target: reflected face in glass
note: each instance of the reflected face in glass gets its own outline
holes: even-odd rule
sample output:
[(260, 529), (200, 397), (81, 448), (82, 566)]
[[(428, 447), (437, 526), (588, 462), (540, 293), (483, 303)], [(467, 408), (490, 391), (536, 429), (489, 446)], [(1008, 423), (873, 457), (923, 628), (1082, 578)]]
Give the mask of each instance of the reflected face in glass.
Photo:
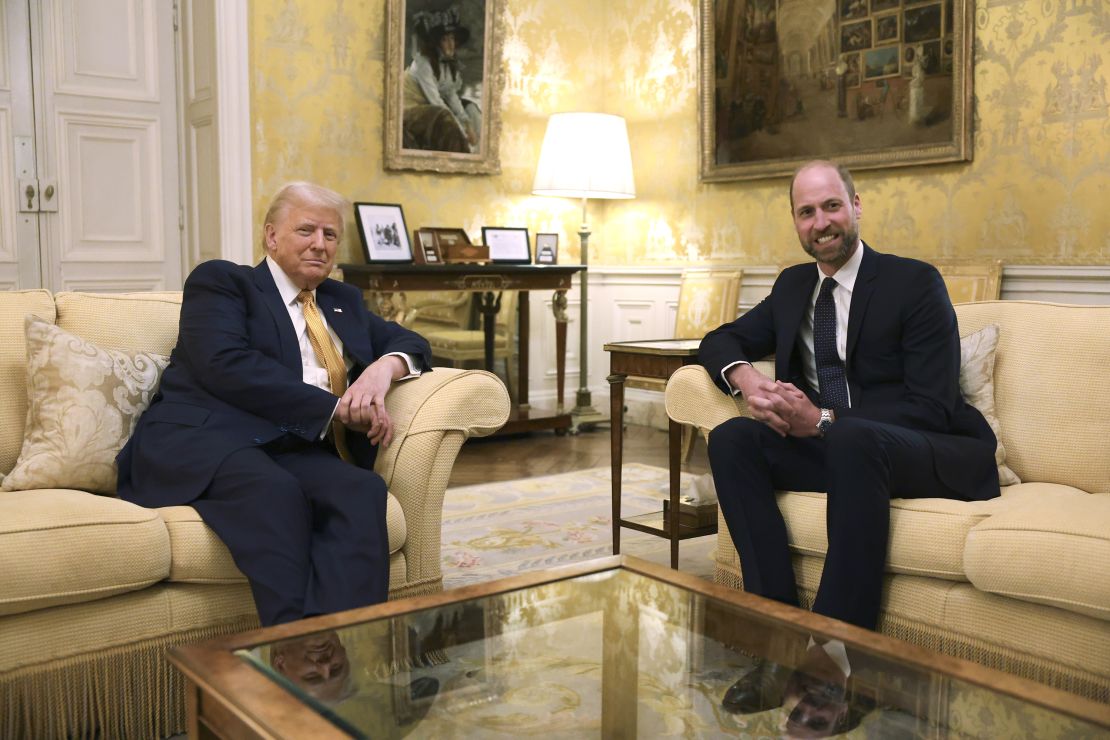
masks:
[(271, 662), (273, 668), (318, 700), (328, 703), (336, 702), (351, 695), (350, 666), (346, 650), (335, 632), (331, 631), (295, 639), (276, 644), (272, 647)]

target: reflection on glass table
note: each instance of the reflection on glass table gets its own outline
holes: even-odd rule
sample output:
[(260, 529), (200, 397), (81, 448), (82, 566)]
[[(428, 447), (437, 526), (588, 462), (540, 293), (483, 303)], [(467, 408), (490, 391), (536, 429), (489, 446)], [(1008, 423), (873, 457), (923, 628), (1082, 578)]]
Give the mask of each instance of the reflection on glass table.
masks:
[(748, 715), (726, 713), (720, 703), (725, 690), (760, 657), (791, 667), (798, 665), (812, 636), (844, 639), (852, 665), (851, 697), (860, 709), (851, 737), (1103, 737), (1110, 726), (1110, 709), (1070, 695), (757, 597), (719, 589), (707, 582), (629, 558), (608, 558), (594, 563), (479, 585), (433, 597), (435, 606), (359, 621), (307, 637), (318, 654), (329, 643), (340, 643), (350, 663), (345, 689), (325, 696), (303, 681), (292, 680), (273, 658), (304, 647), (305, 635), (238, 650), (240, 658), (289, 690), (290, 700), (327, 719), (341, 732), (358, 737), (516, 737), (541, 734), (546, 738), (615, 737), (705, 737), (742, 734), (755, 737), (782, 736), (788, 712), (783, 707)]

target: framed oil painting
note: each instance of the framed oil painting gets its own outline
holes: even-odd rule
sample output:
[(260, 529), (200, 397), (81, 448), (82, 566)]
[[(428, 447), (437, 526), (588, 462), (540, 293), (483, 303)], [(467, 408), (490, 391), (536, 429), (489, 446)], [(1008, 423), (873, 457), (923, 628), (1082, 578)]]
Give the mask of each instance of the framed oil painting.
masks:
[(499, 144), (501, 125), (499, 105), (503, 80), (500, 62), (502, 54), (501, 5), (504, 0), (387, 0), (385, 85), (384, 160), (385, 169), (484, 174), (500, 173)]
[(972, 160), (972, 0), (803, 0), (787, 3), (780, 0), (699, 0), (699, 175), (704, 182), (760, 179), (788, 175), (800, 164), (814, 158), (831, 158), (856, 170)]

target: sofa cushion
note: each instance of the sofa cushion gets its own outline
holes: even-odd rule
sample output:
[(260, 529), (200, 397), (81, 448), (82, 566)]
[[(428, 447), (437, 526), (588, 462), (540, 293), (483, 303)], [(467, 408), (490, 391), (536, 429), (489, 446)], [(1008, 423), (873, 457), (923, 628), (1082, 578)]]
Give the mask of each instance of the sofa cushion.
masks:
[(55, 295), (58, 326), (102, 347), (115, 349), (140, 350), (169, 355), (177, 342), (181, 299), (181, 292), (149, 292), (126, 294), (111, 294), (60, 292)]
[(116, 482), (115, 458), (133, 430), (139, 416), (148, 405), (169, 358), (148, 352), (103, 349), (31, 314), (26, 321), (28, 363), (26, 381), (28, 404), (24, 443), (15, 467), (3, 480), (2, 489), (7, 491), (43, 488), (74, 488), (102, 494), (115, 494)]
[(50, 292), (45, 290), (0, 291), (0, 475), (8, 473), (14, 466), (23, 443), (23, 427), (27, 413), (25, 315), (34, 314), (51, 323), (55, 321), (55, 304)]
[(158, 513), (121, 500), (71, 490), (46, 489), (0, 493), (0, 615), (14, 614), (65, 604), (97, 600), (121, 593), (144, 588), (165, 578), (170, 569), (170, 546), (168, 533)]
[[(245, 578), (235, 564), (227, 548), (211, 529), (207, 527), (195, 509), (189, 506), (173, 506), (156, 509), (164, 522), (169, 534), (172, 559), (168, 577), (170, 581), (190, 583), (226, 583), (245, 582)], [(403, 512), (397, 499), (390, 493), (387, 500), (387, 523), (390, 555), (402, 549), (407, 537), (407, 531)]]
[(982, 591), (1047, 605), (1110, 621), (1110, 585), (1106, 565), (1110, 560), (1110, 494), (1089, 494), (1067, 486), (1034, 483), (1014, 487), (1007, 492), (1008, 506), (971, 529), (964, 552), (965, 567), (970, 582)]
[[(968, 532), (999, 508), (1001, 500), (966, 502), (940, 498), (896, 499), (891, 500), (890, 527), (886, 571), (896, 573), (925, 576), (966, 582), (963, 552)], [(824, 493), (800, 492), (779, 492), (776, 499), (786, 521), (790, 545), (795, 551), (824, 558), (828, 545), (826, 526), (826, 497)]]
[(995, 456), (1000, 486), (1009, 486), (1021, 483), (1020, 479), (1005, 463), (1006, 452), (1002, 439), (1001, 425), (996, 415), (994, 381), (995, 355), (999, 334), (999, 326), (992, 324), (960, 339), (961, 359), (959, 378), (960, 389), (966, 401), (980, 411), (997, 438)]
[(1107, 440), (1110, 436), (1110, 417), (1102, 400), (1110, 396), (1110, 340), (1110, 305), (1065, 305), (1026, 301), (1007, 300), (956, 305), (961, 335), (994, 323), (1000, 327), (994, 376), (996, 412), (1001, 423), (1007, 464), (1022, 480), (1064, 484), (1092, 493), (1110, 493), (1110, 456), (1107, 452)]

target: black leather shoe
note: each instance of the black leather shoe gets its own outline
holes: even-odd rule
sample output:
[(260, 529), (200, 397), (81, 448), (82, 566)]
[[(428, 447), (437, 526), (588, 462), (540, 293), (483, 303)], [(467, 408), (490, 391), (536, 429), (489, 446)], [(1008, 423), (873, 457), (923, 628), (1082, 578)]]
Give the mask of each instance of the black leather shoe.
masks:
[(789, 669), (778, 664), (757, 658), (754, 667), (727, 690), (721, 702), (722, 708), (731, 713), (750, 714), (780, 707), (783, 702), (783, 690), (790, 673)]
[(858, 726), (865, 712), (852, 705), (844, 686), (807, 677), (804, 693), (791, 711), (786, 724), (786, 731), (789, 737), (804, 738), (823, 738), (847, 732)]

